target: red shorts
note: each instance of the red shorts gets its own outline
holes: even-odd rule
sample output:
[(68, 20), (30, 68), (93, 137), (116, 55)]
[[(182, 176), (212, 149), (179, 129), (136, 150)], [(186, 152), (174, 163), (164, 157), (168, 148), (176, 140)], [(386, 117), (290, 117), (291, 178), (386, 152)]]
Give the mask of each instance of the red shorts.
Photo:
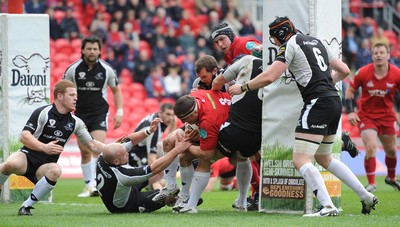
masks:
[(397, 121), (390, 121), (383, 119), (373, 119), (366, 117), (360, 117), (361, 121), (358, 126), (359, 126), (360, 132), (367, 129), (373, 129), (377, 131), (378, 135), (378, 136), (383, 135), (395, 135), (396, 133), (397, 127), (398, 129)]

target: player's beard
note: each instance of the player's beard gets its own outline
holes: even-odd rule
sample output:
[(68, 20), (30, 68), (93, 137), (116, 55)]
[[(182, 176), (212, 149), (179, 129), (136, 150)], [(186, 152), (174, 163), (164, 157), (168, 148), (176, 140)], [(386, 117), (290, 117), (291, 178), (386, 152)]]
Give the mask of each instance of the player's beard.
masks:
[(89, 57), (85, 57), (85, 61), (89, 64), (95, 64), (98, 59), (98, 57), (92, 56), (87, 56)]

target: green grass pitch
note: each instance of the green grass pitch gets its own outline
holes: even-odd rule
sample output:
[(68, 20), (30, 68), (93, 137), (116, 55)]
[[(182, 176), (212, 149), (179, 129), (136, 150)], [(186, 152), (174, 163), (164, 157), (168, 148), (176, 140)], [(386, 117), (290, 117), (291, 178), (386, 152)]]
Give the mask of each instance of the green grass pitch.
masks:
[[(170, 207), (165, 207), (153, 213), (119, 214), (109, 214), (99, 198), (77, 198), (83, 187), (83, 182), (79, 179), (60, 179), (53, 194), (54, 198), (54, 203), (37, 203), (32, 211), (33, 216), (18, 216), (17, 212), (22, 202), (6, 204), (0, 203), (0, 226), (65, 226), (69, 227), (76, 226), (141, 226), (145, 227), (152, 226), (266, 226), (361, 226), (369, 227), (374, 226), (398, 226), (400, 219), (400, 192), (384, 184), (383, 177), (377, 177), (378, 191), (375, 193), (380, 200), (375, 211), (368, 215), (361, 215), (361, 204), (357, 195), (344, 185), (342, 196), (342, 206), (343, 210), (337, 217), (315, 218), (304, 218), (298, 214), (270, 214), (255, 212), (239, 212), (232, 209), (231, 205), (237, 195), (237, 191), (223, 192), (216, 190), (202, 195), (204, 202), (198, 209), (199, 214), (173, 214)], [(366, 183), (365, 177), (360, 177), (362, 184)]]

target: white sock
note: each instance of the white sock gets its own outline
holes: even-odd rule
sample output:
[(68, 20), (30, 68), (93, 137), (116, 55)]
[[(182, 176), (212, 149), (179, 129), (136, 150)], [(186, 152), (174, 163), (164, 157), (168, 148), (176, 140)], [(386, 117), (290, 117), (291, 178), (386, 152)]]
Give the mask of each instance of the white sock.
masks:
[(179, 166), (179, 157), (177, 156), (174, 160), (164, 171), (165, 174), (164, 177), (166, 181), (166, 185), (168, 189), (172, 189), (176, 187), (176, 176)]
[(197, 206), (198, 201), (201, 196), (202, 193), (206, 187), (209, 181), (210, 176), (210, 172), (201, 172), (195, 171), (193, 177), (191, 185), (192, 185), (192, 188), (190, 192), (190, 197), (188, 202), (186, 206), (184, 207), (189, 208), (196, 208)]
[(190, 191), (190, 187), (194, 174), (194, 169), (193, 165), (189, 165), (188, 167), (181, 167), (180, 170), (182, 185), (181, 191), (180, 192), (181, 194), (189, 196)]
[(9, 177), (9, 175), (6, 175), (0, 172), (0, 185), (3, 185), (6, 180), (7, 182), (7, 180)]
[(97, 183), (96, 180), (97, 176), (96, 172), (98, 157), (92, 157), (91, 162), (90, 160), (91, 170), (91, 174), (92, 178), (90, 184), (91, 187), (96, 187)]
[(83, 175), (84, 181), (87, 187), (91, 186), (90, 185), (90, 183), (92, 179), (91, 165), (91, 161), (89, 161), (89, 162), (85, 164), (81, 164), (82, 173)]
[(242, 207), (246, 208), (247, 206), (247, 196), (249, 189), (252, 175), (252, 171), (251, 164), (249, 160), (245, 160), (247, 161), (240, 161), (237, 162), (236, 173), (237, 182), (239, 194), (237, 201), (237, 206)]
[(49, 184), (45, 176), (43, 176), (36, 184), (31, 194), (26, 201), (23, 202), (22, 206), (26, 207), (30, 207), (32, 206), (47, 195), (52, 190), (55, 188), (55, 185), (53, 185)]
[(356, 176), (354, 174), (345, 164), (340, 161), (336, 159), (333, 159), (329, 165), (327, 169), (330, 172), (337, 177), (355, 192), (359, 195), (361, 201), (365, 200), (366, 196), (367, 196), (368, 192), (360, 182)]
[(314, 194), (316, 193), (316, 196), (322, 206), (327, 207), (327, 206), (334, 207), (333, 203), (330, 197), (321, 174), (320, 173), (316, 167), (312, 164), (311, 163), (307, 163), (302, 166), (299, 170), (299, 171)]

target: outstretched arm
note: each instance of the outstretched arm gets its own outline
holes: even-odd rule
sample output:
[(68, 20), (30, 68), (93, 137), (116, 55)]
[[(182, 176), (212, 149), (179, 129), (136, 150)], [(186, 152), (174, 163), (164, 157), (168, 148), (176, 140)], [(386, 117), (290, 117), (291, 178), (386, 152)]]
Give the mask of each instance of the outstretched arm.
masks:
[(247, 83), (241, 85), (239, 84), (232, 85), (229, 89), (229, 93), (232, 95), (237, 95), (249, 90), (256, 90), (263, 87), (267, 86), (272, 83), (276, 80), (286, 71), (288, 67), (285, 63), (278, 61), (274, 61), (270, 67), (265, 71), (261, 73), (256, 77), (251, 80)]

